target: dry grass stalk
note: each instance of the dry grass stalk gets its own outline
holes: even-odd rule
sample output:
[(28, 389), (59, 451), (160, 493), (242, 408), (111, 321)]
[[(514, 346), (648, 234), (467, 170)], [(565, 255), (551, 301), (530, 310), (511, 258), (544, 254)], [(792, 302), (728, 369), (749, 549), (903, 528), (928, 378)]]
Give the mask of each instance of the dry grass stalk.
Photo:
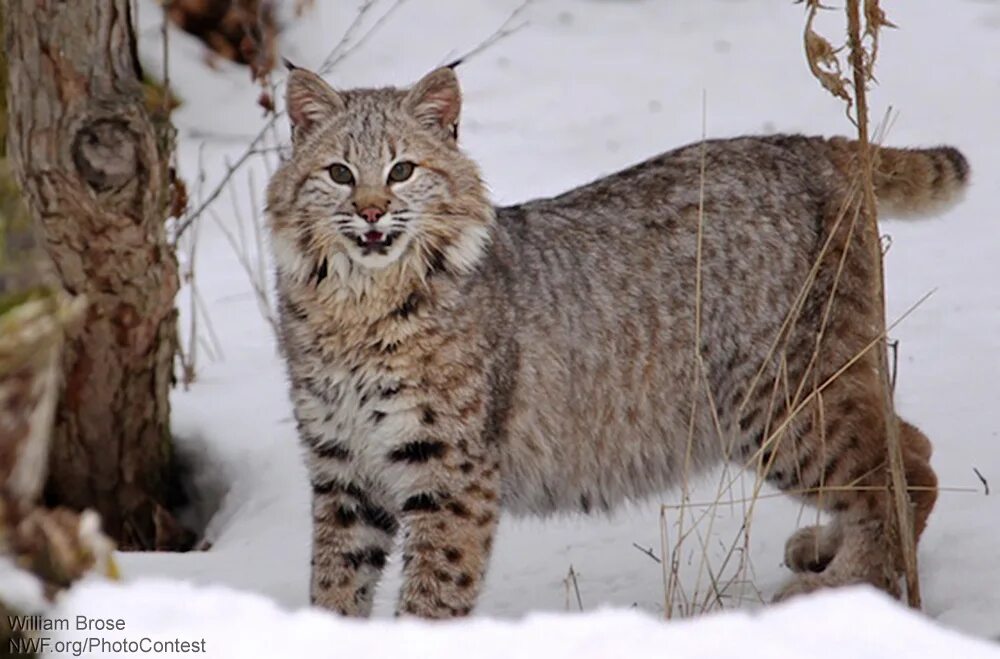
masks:
[[(276, 336), (278, 335), (276, 309), (271, 299), (267, 273), (263, 229), (264, 220), (253, 194), (256, 189), (252, 169), (248, 169), (248, 184), (250, 192), (251, 217), (246, 221), (239, 199), (238, 193), (233, 185), (229, 186), (235, 229), (235, 233), (224, 223), (222, 219), (213, 209), (209, 209), (209, 214), (228, 242), (250, 282), (260, 314), (269, 325)], [(247, 224), (252, 232), (252, 240), (247, 235)]]
[[(200, 229), (200, 225), (195, 225), (192, 230), (179, 237), (177, 241), (177, 253), (183, 257), (179, 259), (179, 268), (182, 284), (188, 295), (188, 329), (186, 338), (187, 346), (180, 340), (178, 346), (178, 354), (182, 372), (181, 381), (185, 391), (197, 380), (199, 347), (203, 348), (207, 356), (213, 361), (224, 358), (221, 343), (215, 331), (210, 314), (201, 294), (196, 273), (196, 266)], [(203, 162), (203, 149), (199, 149), (199, 173), (197, 181), (197, 198), (200, 200), (205, 181), (205, 170)], [(199, 319), (203, 322), (207, 340), (203, 335)]]
[[(859, 162), (864, 183), (864, 211), (869, 220), (869, 230), (878, 238), (877, 213), (874, 189), (872, 152), (868, 139), (868, 114), (866, 85), (873, 77), (872, 72), (878, 44), (878, 35), (882, 26), (888, 24), (877, 0), (864, 0), (865, 34), (871, 38), (871, 50), (867, 52), (862, 42), (860, 0), (848, 0), (847, 8), (849, 37), (856, 103), (856, 114), (859, 138)], [(895, 539), (905, 572), (908, 604), (914, 608), (921, 609), (921, 601), (915, 540), (913, 529), (913, 513), (907, 494), (907, 483), (892, 396), (892, 383), (887, 361), (887, 353), (884, 347), (878, 353), (878, 361), (883, 383), (883, 403), (885, 410), (887, 448), (892, 484), (896, 531), (899, 535)], [(879, 264), (879, 276), (873, 292), (884, 310), (885, 306), (884, 268), (880, 244), (877, 240), (873, 242), (872, 258)]]
[(571, 610), (571, 593), (575, 593), (575, 600), (579, 611), (584, 611), (578, 580), (578, 574), (570, 564), (566, 578), (564, 580), (566, 598), (565, 607), (566, 611)]
[[(847, 103), (849, 115), (857, 127), (858, 139), (857, 159), (861, 184), (860, 212), (867, 220), (863, 229), (873, 233), (871, 259), (878, 264), (879, 275), (871, 293), (884, 310), (885, 306), (883, 255), (878, 237), (877, 214), (873, 178), (874, 159), (878, 157), (870, 144), (867, 93), (867, 86), (874, 78), (873, 71), (882, 27), (893, 27), (876, 0), (848, 0), (846, 6), (848, 40), (846, 48), (852, 79), (844, 77), (837, 55), (843, 48), (835, 49), (812, 29), (813, 20), (821, 6), (819, 0), (807, 0), (808, 14), (805, 32), (805, 51), (810, 68), (824, 88)], [(920, 608), (921, 602), (911, 508), (907, 495), (906, 479), (892, 396), (893, 380), (888, 363), (887, 349), (884, 343), (877, 349), (877, 361), (883, 384), (883, 400), (886, 436), (893, 505), (892, 516), (895, 535), (890, 544), (899, 552), (906, 579), (907, 602), (914, 608)], [(885, 327), (884, 315), (880, 324)]]

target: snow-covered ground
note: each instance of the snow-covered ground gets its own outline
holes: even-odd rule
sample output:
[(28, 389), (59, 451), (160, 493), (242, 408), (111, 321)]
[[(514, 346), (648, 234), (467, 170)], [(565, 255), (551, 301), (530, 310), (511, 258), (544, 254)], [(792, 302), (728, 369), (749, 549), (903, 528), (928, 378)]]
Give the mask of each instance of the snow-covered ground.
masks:
[[(939, 220), (884, 224), (893, 241), (887, 260), (890, 318), (894, 318), (932, 288), (936, 293), (892, 333), (901, 341), (897, 403), (900, 413), (921, 427), (935, 442), (934, 466), (944, 488), (919, 551), (926, 611), (945, 626), (991, 638), (1000, 634), (1000, 500), (985, 495), (973, 467), (1000, 487), (1000, 391), (995, 378), (1000, 362), (1000, 127), (1000, 3), (981, 0), (911, 0), (883, 5), (899, 29), (884, 33), (872, 102), (876, 119), (890, 106), (897, 112), (886, 142), (895, 145), (957, 144), (973, 163), (974, 183), (965, 203)], [(844, 110), (809, 76), (802, 51), (802, 7), (773, 0), (538, 0), (523, 15), (530, 25), (459, 68), (465, 96), (462, 144), (479, 162), (499, 204), (558, 192), (662, 151), (700, 139), (704, 117), (708, 137), (770, 132), (848, 133)], [(174, 425), (183, 452), (196, 463), (195, 478), (211, 550), (181, 555), (128, 554), (119, 556), (126, 578), (163, 576), (254, 591), (287, 610), (306, 606), (309, 534), (308, 495), (276, 344), (232, 248), (211, 220), (199, 227), (196, 280), (224, 354), (213, 360), (201, 351), (196, 384), (173, 395)], [(747, 653), (747, 643), (769, 656), (785, 656), (800, 647), (819, 657), (850, 629), (858, 649), (837, 648), (837, 656), (902, 656), (896, 635), (917, 643), (919, 657), (976, 651), (977, 646), (924, 626), (866, 594), (832, 596), (753, 618), (743, 614), (690, 625), (662, 627), (637, 614), (607, 613), (575, 623), (552, 617), (532, 617), (520, 627), (481, 621), (427, 632), (428, 656), (447, 656), (445, 645), (505, 655), (536, 647), (547, 656), (569, 655), (583, 642), (608, 643), (602, 656), (652, 655), (651, 648), (695, 656), (694, 636), (706, 638), (702, 654)], [(656, 616), (664, 611), (663, 568), (632, 543), (661, 555), (660, 504), (677, 504), (678, 492), (665, 492), (660, 500), (637, 504), (609, 518), (504, 519), (478, 616), (509, 617), (579, 607), (565, 577), (572, 565), (583, 608), (634, 607)], [(329, 79), (342, 86), (404, 85), (483, 40), (518, 6), (519, 0), (407, 0), (374, 37), (339, 65)], [(179, 167), (193, 189), (202, 164), (210, 188), (263, 122), (246, 71), (224, 65), (215, 73), (201, 65), (201, 47), (180, 33), (171, 35), (171, 78), (185, 104), (174, 116), (180, 131)], [(120, 590), (111, 598), (130, 611), (150, 607), (180, 630), (201, 616), (199, 635), (230, 625), (235, 616), (277, 629), (337, 648), (375, 649), (386, 629), (330, 622), (322, 631), (308, 625), (318, 614), (287, 615), (258, 599), (222, 597), (215, 589), (193, 598), (180, 586)], [(749, 550), (753, 587), (766, 599), (788, 575), (780, 560), (785, 538), (809, 513), (778, 497), (757, 503)], [(320, 0), (305, 20), (292, 24), (282, 39), (287, 56), (301, 66), (316, 67), (353, 17), (357, 3)], [(160, 51), (155, 4), (141, 2), (142, 54), (155, 71)], [(739, 505), (719, 511), (708, 546), (731, 542), (744, 519)], [(251, 193), (260, 205), (267, 171), (256, 162), (253, 191), (241, 173), (237, 197), (246, 218)], [(376, 615), (390, 615), (399, 575), (393, 563), (377, 599)], [(99, 587), (80, 590), (63, 606), (78, 611), (103, 600)], [(237, 214), (227, 193), (213, 207), (223, 224), (236, 231)], [(710, 478), (690, 496), (695, 501), (713, 500), (718, 479)], [(748, 585), (726, 605), (751, 605), (760, 599)], [(685, 576), (685, 589), (695, 589), (697, 568)], [(573, 641), (554, 641), (572, 628), (581, 632)], [(416, 633), (408, 623), (398, 630), (400, 640)], [(865, 625), (883, 616), (888, 628)], [(186, 290), (181, 299), (183, 317), (189, 310)]]
[(608, 609), (577, 615), (534, 614), (516, 622), (484, 619), (433, 624), (411, 621), (354, 622), (314, 611), (286, 612), (264, 598), (218, 587), (198, 588), (174, 582), (148, 582), (124, 588), (102, 584), (78, 588), (52, 615), (76, 623), (77, 618), (124, 619), (124, 629), (113, 632), (74, 631), (52, 635), (51, 656), (70, 656), (79, 647), (85, 657), (128, 656), (128, 648), (168, 649), (149, 656), (191, 656), (168, 650), (179, 647), (153, 643), (187, 643), (215, 659), (345, 657), (446, 659), (534, 657), (549, 659), (617, 659), (733, 657), (768, 659), (807, 656), (813, 659), (885, 659), (891, 657), (960, 657), (964, 659), (998, 659), (1000, 648), (996, 644), (970, 638), (927, 621), (869, 590), (829, 593), (766, 610), (759, 615), (728, 613), (670, 625), (638, 612)]

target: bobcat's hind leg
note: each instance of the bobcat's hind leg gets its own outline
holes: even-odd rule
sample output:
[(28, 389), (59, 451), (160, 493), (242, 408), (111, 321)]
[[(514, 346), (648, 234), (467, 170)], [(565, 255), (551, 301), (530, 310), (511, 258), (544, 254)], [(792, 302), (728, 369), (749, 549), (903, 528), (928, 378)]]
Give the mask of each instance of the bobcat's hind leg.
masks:
[[(833, 514), (834, 520), (830, 526), (803, 529), (791, 537), (786, 548), (786, 564), (799, 574), (774, 598), (779, 600), (818, 588), (867, 583), (894, 594), (898, 593), (901, 568), (897, 563), (892, 529), (888, 528), (892, 502), (887, 486), (889, 481), (884, 425), (876, 379), (856, 371), (830, 387), (824, 395), (823, 434), (816, 437), (811, 427), (794, 441), (787, 441), (778, 446), (769, 479), (781, 489), (806, 493), (803, 498)], [(936, 497), (936, 478), (928, 463), (930, 443), (914, 426), (898, 420), (910, 497), (914, 510), (914, 534), (919, 538)]]

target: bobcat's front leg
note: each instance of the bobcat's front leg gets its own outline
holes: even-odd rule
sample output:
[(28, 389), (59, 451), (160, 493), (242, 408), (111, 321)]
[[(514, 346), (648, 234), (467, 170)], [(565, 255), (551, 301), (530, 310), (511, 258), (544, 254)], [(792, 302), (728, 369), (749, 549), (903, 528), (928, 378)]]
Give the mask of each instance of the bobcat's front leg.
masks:
[(372, 490), (344, 478), (324, 479), (313, 481), (313, 540), (312, 551), (311, 600), (313, 604), (352, 616), (370, 616), (376, 586), (392, 548), (394, 535), (398, 527), (395, 515), (388, 510)]
[[(399, 505), (401, 521), (404, 529), (403, 572), (404, 581), (397, 606), (397, 613), (432, 618), (463, 616), (470, 613), (476, 602), (485, 573), (500, 512), (500, 473), (496, 450), (482, 445), (480, 433), (470, 436), (457, 435), (452, 442), (429, 433), (426, 437), (394, 447), (387, 457), (400, 477), (397, 482), (406, 484), (400, 491)], [(433, 417), (431, 412), (424, 415), (425, 422)]]
[(328, 403), (309, 391), (300, 388), (293, 391), (300, 436), (306, 452), (312, 490), (312, 526), (313, 532), (310, 595), (313, 604), (350, 616), (368, 616), (372, 608), (374, 592), (392, 547), (398, 527), (397, 515), (390, 498), (357, 470), (355, 452), (338, 438), (336, 420), (329, 417)]

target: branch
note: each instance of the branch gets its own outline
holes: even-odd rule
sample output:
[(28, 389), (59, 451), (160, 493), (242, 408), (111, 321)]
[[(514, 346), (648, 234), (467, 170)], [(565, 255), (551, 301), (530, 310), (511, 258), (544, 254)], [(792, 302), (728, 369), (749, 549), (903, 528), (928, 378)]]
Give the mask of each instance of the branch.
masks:
[(978, 478), (982, 484), (984, 488), (984, 495), (987, 496), (990, 494), (990, 489), (989, 484), (987, 480), (979, 470), (975, 467), (973, 467), (973, 471)]
[(634, 548), (647, 555), (658, 564), (662, 564), (662, 560), (654, 554), (651, 548), (645, 548), (634, 542), (632, 544)]
[(529, 25), (529, 20), (513, 26), (514, 22), (535, 0), (525, 0), (500, 26), (500, 27), (474, 48), (455, 58), (445, 65), (449, 68), (454, 68), (468, 61), (504, 39), (518, 32)]
[(366, 16), (375, 5), (375, 0), (366, 0), (336, 46), (324, 60), (318, 71), (322, 76), (330, 72), (342, 61), (365, 43), (371, 35), (377, 31), (395, 11), (408, 0), (398, 0), (353, 44), (347, 45), (360, 26)]
[(216, 185), (200, 205), (178, 224), (174, 237), (175, 242), (205, 211), (218, 197), (227, 186), (229, 182), (242, 165), (251, 157), (257, 153), (257, 145), (265, 138), (268, 130), (272, 127), (279, 117), (283, 116), (284, 112), (278, 112), (271, 116), (243, 153), (237, 158), (235, 162), (228, 166), (226, 172), (220, 182)]

